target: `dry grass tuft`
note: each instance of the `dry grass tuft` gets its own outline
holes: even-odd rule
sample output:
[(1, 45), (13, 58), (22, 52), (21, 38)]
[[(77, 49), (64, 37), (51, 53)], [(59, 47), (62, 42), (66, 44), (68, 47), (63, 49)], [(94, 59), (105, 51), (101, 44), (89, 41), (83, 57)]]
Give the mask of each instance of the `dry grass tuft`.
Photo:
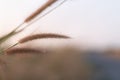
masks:
[[(14, 56), (4, 55), (0, 57), (2, 59), (6, 61), (7, 65), (7, 67), (2, 67), (6, 70), (7, 70), (4, 74), (6, 79), (1, 79), (2, 80), (63, 80), (88, 80), (91, 70), (89, 69), (89, 65), (83, 60), (83, 56), (81, 52), (79, 53), (74, 52), (74, 49), (67, 47), (64, 48), (53, 52), (44, 56), (36, 56), (38, 55), (33, 56), (33, 55), (29, 57), (27, 56)], [(25, 53), (22, 50), (22, 48), (20, 52), (19, 51), (20, 49), (16, 49), (15, 53)], [(28, 54), (29, 52), (31, 50), (28, 50)], [(4, 78), (4, 76), (0, 76), (2, 77)], [(14, 52), (15, 51), (11, 52), (14, 53)], [(31, 54), (30, 52), (29, 56)], [(33, 52), (35, 53), (34, 50)], [(39, 51), (39, 48), (38, 49)], [(26, 50), (25, 52), (26, 53)], [(6, 58), (3, 58), (4, 57)]]
[(57, 38), (61, 39), (59, 38), (64, 39), (69, 39), (70, 37), (63, 35), (50, 33), (44, 33), (42, 34), (37, 34), (26, 37), (20, 40), (19, 43), (23, 43), (33, 40), (37, 39), (50, 38)]

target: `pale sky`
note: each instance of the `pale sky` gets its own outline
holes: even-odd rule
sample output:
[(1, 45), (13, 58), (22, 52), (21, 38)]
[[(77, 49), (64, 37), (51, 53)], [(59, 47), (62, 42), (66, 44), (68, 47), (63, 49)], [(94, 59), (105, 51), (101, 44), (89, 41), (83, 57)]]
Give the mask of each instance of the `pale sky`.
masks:
[[(98, 44), (112, 45), (119, 45), (120, 47), (120, 0), (68, 0), (68, 1), (48, 15), (37, 22), (30, 27), (32, 29), (27, 29), (26, 32), (27, 33), (23, 35), (27, 35), (28, 32), (32, 32), (32, 30), (34, 30), (38, 27), (40, 28), (36, 30), (37, 33), (42, 32), (51, 32), (60, 33), (72, 36), (72, 37), (80, 39), (87, 41), (87, 40), (90, 41), (94, 42)], [(43, 4), (43, 2), (48, 1), (46, 0), (0, 0), (0, 36), (6, 33), (14, 28), (20, 23), (33, 12)]]

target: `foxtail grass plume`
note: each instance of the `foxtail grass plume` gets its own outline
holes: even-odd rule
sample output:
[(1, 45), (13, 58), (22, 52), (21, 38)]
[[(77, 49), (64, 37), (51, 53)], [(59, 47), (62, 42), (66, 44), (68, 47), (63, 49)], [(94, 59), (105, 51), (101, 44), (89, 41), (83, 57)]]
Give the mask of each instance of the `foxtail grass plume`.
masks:
[(31, 53), (36, 54), (34, 53), (40, 54), (38, 53), (43, 53), (43, 51), (42, 50), (38, 50), (27, 48), (12, 48), (14, 49), (10, 49), (5, 52), (7, 55), (15, 54), (18, 53), (23, 54), (21, 53), (26, 53), (30, 54)]
[(26, 23), (30, 21), (40, 14), (42, 12), (47, 8), (57, 1), (58, 0), (48, 0), (48, 2), (43, 5), (43, 6), (38, 9), (32, 14), (27, 18), (26, 18), (24, 22), (26, 22)]
[(63, 35), (59, 34), (48, 33), (45, 33), (41, 34), (37, 34), (28, 36), (20, 40), (19, 43), (23, 43), (33, 40), (38, 39), (51, 38), (66, 39), (70, 39), (70, 37), (68, 36)]

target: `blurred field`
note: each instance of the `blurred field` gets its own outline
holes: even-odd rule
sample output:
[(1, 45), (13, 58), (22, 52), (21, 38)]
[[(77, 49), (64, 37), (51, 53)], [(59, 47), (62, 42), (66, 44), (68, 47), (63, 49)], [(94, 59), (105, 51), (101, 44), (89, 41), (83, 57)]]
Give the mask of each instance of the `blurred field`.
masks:
[[(71, 40), (67, 39), (61, 39), (57, 38), (59, 39), (39, 39), (31, 40), (30, 38), (30, 41), (20, 44), (5, 51), (0, 57), (0, 80), (90, 80), (94, 73), (94, 68), (93, 68), (91, 63), (89, 63), (89, 59), (85, 56), (89, 55), (93, 55), (90, 53), (90, 49), (86, 48), (86, 49), (76, 45), (77, 44), (72, 43), (72, 38)], [(95, 52), (97, 51), (99, 52), (95, 54), (101, 53), (104, 57), (114, 59), (119, 59), (119, 55), (120, 53), (119, 49), (107, 49), (106, 51), (94, 50)], [(97, 74), (100, 75), (102, 74)], [(103, 53), (105, 54), (102, 54)]]

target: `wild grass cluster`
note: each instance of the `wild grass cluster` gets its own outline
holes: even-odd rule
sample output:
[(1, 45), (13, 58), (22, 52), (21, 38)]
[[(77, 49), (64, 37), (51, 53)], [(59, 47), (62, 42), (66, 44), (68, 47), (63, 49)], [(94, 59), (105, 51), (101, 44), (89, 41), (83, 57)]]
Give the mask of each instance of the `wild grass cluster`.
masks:
[[(15, 35), (16, 35), (24, 30), (26, 28), (18, 30), (21, 26), (21, 25), (17, 27), (12, 31), (4, 36), (0, 38), (0, 80), (91, 80), (91, 78), (95, 80), (99, 80), (97, 79), (92, 78), (95, 74), (94, 72), (95, 70), (87, 58), (88, 58), (90, 51), (91, 50), (82, 50), (82, 48), (75, 45), (68, 41), (73, 39), (73, 38), (69, 36), (61, 34), (51, 33), (46, 33), (31, 35), (19, 40), (18, 43), (6, 48), (2, 48), (1, 45), (10, 38)], [(39, 14), (45, 10), (46, 8), (50, 6), (54, 3), (58, 1), (59, 0), (48, 0), (48, 2), (46, 3), (35, 12), (26, 19), (25, 18), (24, 22), (21, 24), (28, 23), (32, 20)], [(120, 55), (120, 49), (107, 49), (100, 55), (102, 55), (106, 58), (116, 59), (116, 57), (119, 61)], [(105, 79), (99, 79), (102, 80), (108, 80), (107, 78)], [(64, 40), (69, 43), (64, 43)], [(50, 43), (48, 46), (47, 42), (50, 42)], [(46, 44), (43, 43), (44, 41), (44, 39)], [(55, 43), (57, 38), (57, 43)], [(54, 42), (51, 42), (49, 41), (51, 40)], [(63, 39), (63, 43), (61, 43), (62, 41)], [(62, 46), (60, 45), (58, 44), (62, 44)]]

